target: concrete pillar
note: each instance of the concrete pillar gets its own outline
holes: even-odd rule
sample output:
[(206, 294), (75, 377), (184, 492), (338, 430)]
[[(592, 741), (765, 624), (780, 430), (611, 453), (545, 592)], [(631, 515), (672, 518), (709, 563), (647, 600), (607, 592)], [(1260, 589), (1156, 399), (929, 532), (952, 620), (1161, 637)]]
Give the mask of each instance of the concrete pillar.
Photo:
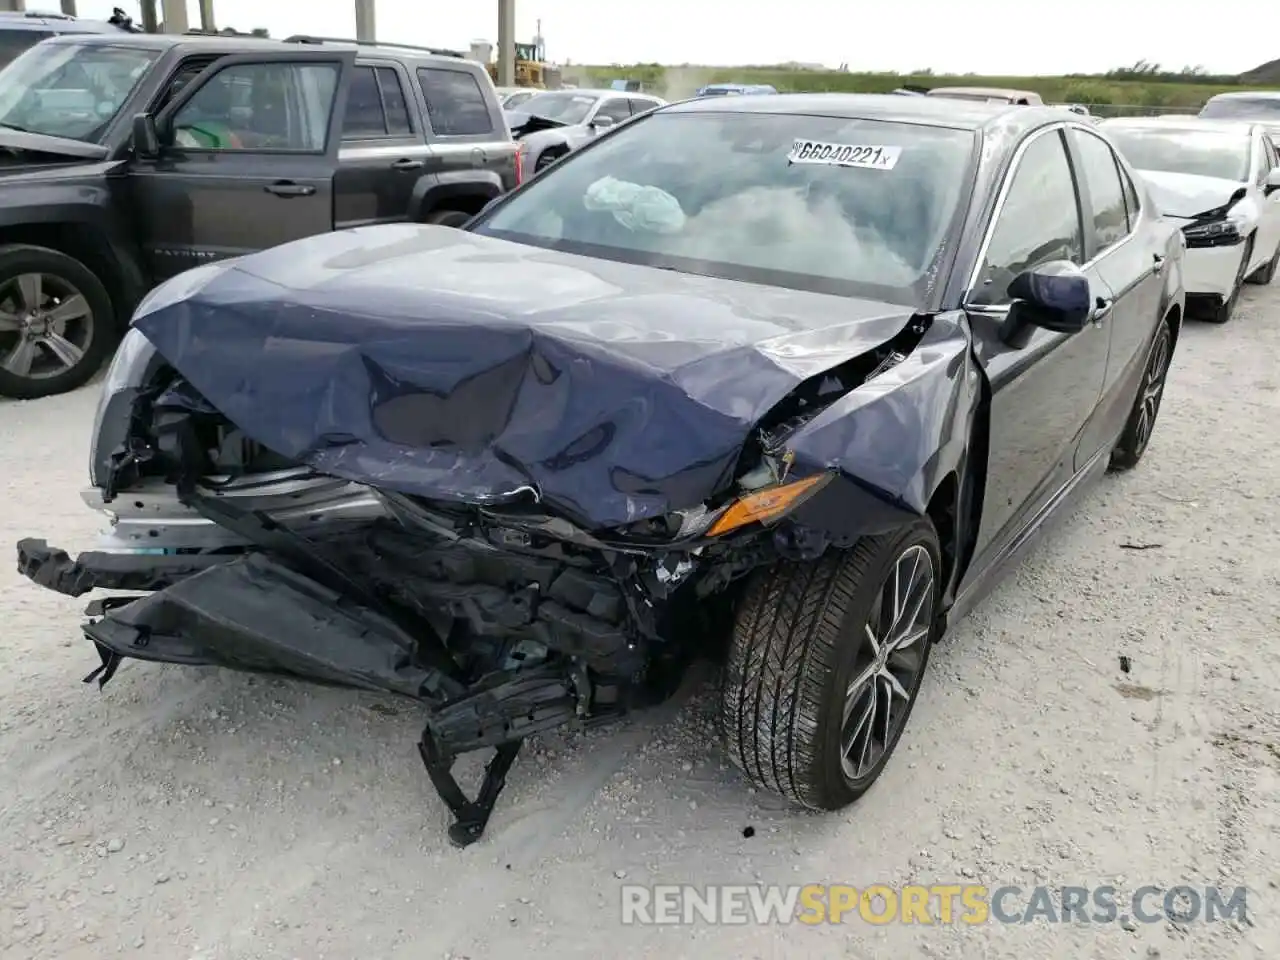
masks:
[(26, 8), (24, 0), (0, 0), (0, 11), (7, 12), (24, 12)]
[(515, 0), (498, 0), (498, 86), (512, 86), (515, 82)]
[(375, 0), (355, 0), (356, 30), (356, 39), (363, 42), (374, 42), (376, 38)]
[(61, 0), (61, 12), (72, 17), (78, 16), (76, 0)]
[(217, 29), (215, 21), (214, 10), (214, 0), (199, 0), (199, 13), (201, 26), (200, 28), (205, 31), (213, 32)]
[(140, 19), (143, 30), (147, 33), (158, 33), (158, 18), (157, 13), (156, 0), (140, 0)]
[(181, 34), (187, 32), (189, 28), (189, 24), (186, 0), (161, 0), (164, 32), (168, 34)]

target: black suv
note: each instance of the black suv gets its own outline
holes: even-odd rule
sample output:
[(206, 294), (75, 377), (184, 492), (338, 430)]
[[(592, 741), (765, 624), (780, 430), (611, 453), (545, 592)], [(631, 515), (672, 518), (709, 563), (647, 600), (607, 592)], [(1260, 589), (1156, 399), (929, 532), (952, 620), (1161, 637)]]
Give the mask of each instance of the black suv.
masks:
[(21, 53), (0, 76), (0, 395), (29, 398), (64, 392), (88, 381), (112, 352), (138, 301), (151, 286), (189, 268), (335, 229), (407, 221), (457, 226), (520, 181), (520, 160), (491, 81), (482, 66), (446, 51), (305, 37), (274, 40), (243, 36), (116, 34), (58, 36)]

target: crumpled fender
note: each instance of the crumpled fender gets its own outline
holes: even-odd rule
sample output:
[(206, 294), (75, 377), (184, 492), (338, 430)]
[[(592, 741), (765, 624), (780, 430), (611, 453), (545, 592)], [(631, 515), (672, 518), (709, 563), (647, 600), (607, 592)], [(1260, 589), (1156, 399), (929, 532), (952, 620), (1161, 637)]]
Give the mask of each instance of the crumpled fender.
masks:
[(788, 437), (786, 445), (801, 472), (836, 470), (846, 483), (832, 483), (798, 510), (795, 520), (837, 539), (887, 531), (916, 516), (925, 515), (932, 497), (947, 474), (965, 478), (969, 445), (982, 396), (983, 374), (972, 352), (967, 318), (960, 312), (937, 315), (917, 346), (903, 361), (835, 401)]

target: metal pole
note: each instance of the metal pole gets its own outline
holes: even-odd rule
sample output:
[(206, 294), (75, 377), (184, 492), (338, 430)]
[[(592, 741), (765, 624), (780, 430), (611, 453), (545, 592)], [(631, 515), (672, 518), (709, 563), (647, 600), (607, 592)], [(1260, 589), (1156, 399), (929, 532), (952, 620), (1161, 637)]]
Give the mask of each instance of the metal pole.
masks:
[(144, 32), (151, 34), (157, 33), (159, 29), (156, 2), (156, 0), (140, 0), (140, 16), (141, 22)]
[(375, 0), (355, 0), (356, 32), (357, 40), (371, 43), (376, 41), (376, 29)]
[(61, 12), (67, 15), (74, 17), (78, 16), (76, 0), (61, 0)]
[(498, 86), (513, 86), (515, 81), (515, 0), (498, 0)]
[(216, 28), (214, 12), (214, 0), (199, 0), (199, 13), (201, 25), (201, 29), (208, 32), (216, 32)]
[(187, 32), (189, 28), (189, 24), (186, 0), (162, 0), (163, 27), (165, 34), (181, 34)]

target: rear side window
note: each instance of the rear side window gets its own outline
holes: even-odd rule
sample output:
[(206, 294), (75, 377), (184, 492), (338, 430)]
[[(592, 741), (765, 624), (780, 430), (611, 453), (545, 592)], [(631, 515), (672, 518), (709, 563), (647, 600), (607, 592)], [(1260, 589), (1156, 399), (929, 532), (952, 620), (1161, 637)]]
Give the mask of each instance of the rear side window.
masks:
[(412, 131), (405, 95), (399, 77), (392, 67), (356, 66), (349, 89), (343, 132), (344, 139), (367, 139), (410, 135)]
[(440, 68), (418, 68), (417, 75), (427, 106), (428, 115), (434, 132), (441, 136), (458, 136), (491, 134), (494, 128), (487, 101), (473, 74), (469, 71)]
[(1070, 135), (1075, 143), (1081, 159), (1081, 174), (1088, 187), (1093, 209), (1092, 231), (1096, 246), (1095, 253), (1101, 253), (1116, 244), (1128, 234), (1128, 221), (1123, 187), (1115, 157), (1110, 147), (1100, 138), (1074, 129)]
[(1133, 181), (1126, 171), (1122, 168), (1120, 172), (1124, 192), (1130, 230), (1134, 229), (1141, 212), (1142, 207), (1140, 199)]
[(23, 52), (37, 43), (52, 36), (51, 32), (27, 30), (2, 30), (0, 34), (0, 67), (6, 65)]
[(1083, 248), (1078, 201), (1074, 180), (1060, 132), (1054, 131), (1037, 137), (1027, 148), (1012, 176), (1005, 201), (993, 230), (978, 282), (969, 302), (975, 305), (1002, 305), (1011, 302), (1006, 289), (1018, 274), (1053, 260), (1069, 260), (1078, 264), (1083, 263)]

